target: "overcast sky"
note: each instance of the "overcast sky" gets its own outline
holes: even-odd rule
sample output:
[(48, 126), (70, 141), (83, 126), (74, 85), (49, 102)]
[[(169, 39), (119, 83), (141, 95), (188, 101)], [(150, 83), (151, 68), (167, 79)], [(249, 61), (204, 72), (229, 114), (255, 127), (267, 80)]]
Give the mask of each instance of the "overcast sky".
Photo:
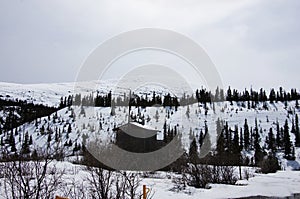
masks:
[(0, 81), (24, 83), (57, 82), (66, 82), (75, 81), (78, 70), (91, 51), (104, 41), (122, 32), (145, 27), (161, 28), (173, 30), (189, 37), (203, 47), (216, 66), (225, 86), (231, 85), (236, 88), (263, 87), (267, 88), (282, 86), (286, 88), (295, 87), (300, 88), (299, 76), (300, 72), (300, 11), (300, 0), (185, 0), (76, 0), (53, 0), (49, 1), (33, 0), (0, 0)]

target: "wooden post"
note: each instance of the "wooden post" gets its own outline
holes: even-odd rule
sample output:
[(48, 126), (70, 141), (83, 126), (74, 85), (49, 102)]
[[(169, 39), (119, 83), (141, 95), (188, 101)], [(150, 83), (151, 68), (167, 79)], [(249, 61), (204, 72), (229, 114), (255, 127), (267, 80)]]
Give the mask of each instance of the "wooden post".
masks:
[(150, 189), (145, 186), (147, 185), (143, 185), (143, 199), (147, 199), (147, 195), (150, 191)]
[(67, 199), (69, 198), (59, 197), (61, 196), (56, 196), (55, 199)]
[(143, 199), (146, 199), (147, 197), (147, 193), (146, 192), (147, 190), (146, 185), (143, 185)]

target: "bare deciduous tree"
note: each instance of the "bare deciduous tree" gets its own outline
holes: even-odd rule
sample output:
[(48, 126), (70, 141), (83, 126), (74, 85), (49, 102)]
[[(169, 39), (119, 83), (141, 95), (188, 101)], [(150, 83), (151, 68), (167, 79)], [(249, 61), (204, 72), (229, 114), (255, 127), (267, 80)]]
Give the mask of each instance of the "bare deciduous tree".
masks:
[(48, 199), (53, 198), (55, 193), (62, 182), (61, 178), (64, 172), (57, 169), (55, 165), (50, 165), (52, 160), (47, 157), (43, 159), (24, 160), (26, 159), (20, 158), (11, 160), (8, 162), (3, 163), (4, 184), (6, 196), (8, 198), (19, 199), (38, 199), (43, 198)]
[(201, 165), (189, 164), (189, 167), (186, 168), (184, 172), (188, 175), (187, 180), (188, 185), (193, 186), (197, 188), (204, 188), (210, 183), (234, 184), (237, 180), (238, 179), (235, 173), (235, 168), (232, 166), (219, 166), (205, 165)]
[(140, 186), (140, 179), (138, 173), (130, 172), (118, 172), (106, 170), (101, 168), (91, 167), (87, 167), (87, 171), (90, 173), (87, 179), (88, 185), (88, 194), (90, 198), (97, 199), (136, 199), (140, 198), (138, 190)]
[(125, 179), (125, 183), (126, 187), (125, 188), (125, 192), (128, 198), (133, 199), (139, 198), (138, 192), (137, 190), (140, 185), (141, 180), (139, 176), (139, 174), (131, 172), (123, 172), (122, 175)]
[(70, 182), (66, 183), (64, 183), (61, 191), (63, 196), (64, 196), (71, 199), (88, 199), (88, 192), (86, 191), (86, 187), (84, 186), (84, 182), (78, 183), (75, 179), (74, 177)]
[(91, 198), (96, 199), (108, 199), (112, 198), (111, 187), (113, 183), (114, 179), (112, 175), (113, 175), (113, 172), (111, 171), (105, 170), (101, 168), (89, 167), (88, 168), (88, 169), (90, 176), (88, 179), (88, 180), (90, 187), (89, 186), (89, 191)]

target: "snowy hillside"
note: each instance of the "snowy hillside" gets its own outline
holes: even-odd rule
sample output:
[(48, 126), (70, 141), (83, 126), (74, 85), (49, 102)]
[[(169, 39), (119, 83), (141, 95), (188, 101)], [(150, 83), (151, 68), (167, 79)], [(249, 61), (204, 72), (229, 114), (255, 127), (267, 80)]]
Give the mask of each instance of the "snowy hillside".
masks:
[[(244, 108), (241, 103), (219, 102), (207, 105), (207, 113), (203, 106), (196, 103), (188, 106), (181, 106), (176, 110), (162, 107), (132, 108), (131, 114), (141, 114), (145, 119), (146, 125), (159, 131), (158, 136), (162, 140), (164, 121), (171, 128), (176, 126), (179, 132), (183, 134), (182, 139), (185, 149), (189, 150), (190, 136), (199, 136), (200, 132), (204, 130), (206, 122), (212, 141), (213, 147), (216, 147), (216, 120), (219, 118), (227, 121), (229, 126), (232, 128), (236, 125), (242, 127), (246, 118), (250, 127), (255, 125), (256, 118), (259, 126), (263, 131), (261, 138), (262, 147), (266, 142), (267, 131), (271, 128), (276, 129), (276, 123), (278, 122), (283, 125), (286, 118), (291, 126), (293, 115), (299, 114), (300, 110), (295, 108), (295, 101), (291, 101), (286, 108), (285, 103), (267, 103), (267, 111), (266, 104), (261, 103), (254, 109)], [(82, 145), (82, 137), (91, 138), (91, 139), (100, 138), (100, 143), (106, 143), (114, 140), (114, 134), (113, 129), (128, 122), (128, 108), (120, 106), (115, 107), (116, 116), (111, 116), (111, 108), (71, 106), (63, 109), (53, 114), (48, 117), (40, 118), (33, 122), (22, 125), (14, 130), (19, 139), (16, 139), (16, 147), (20, 150), (26, 131), (31, 136), (33, 141), (32, 148), (39, 147), (43, 147), (49, 138), (51, 146), (66, 145), (70, 155), (75, 145)], [(19, 85), (5, 83), (1, 83), (3, 87), (1, 89), (2, 96), (8, 95), (14, 98), (25, 99), (29, 99), (37, 103), (42, 103), (56, 105), (60, 102), (60, 97), (72, 93), (72, 84), (49, 84), (27, 85), (23, 87)], [(97, 82), (85, 82), (82, 86), (82, 91), (88, 93), (96, 87)], [(113, 88), (113, 83), (100, 84), (103, 92), (108, 92), (109, 88)], [(7, 139), (8, 133), (1, 135), (5, 141)], [(294, 141), (294, 135), (291, 133), (291, 140)], [(214, 112), (213, 106), (217, 107)]]
[[(144, 119), (144, 127), (158, 130), (157, 139), (164, 140), (164, 128), (165, 124), (169, 129), (176, 129), (181, 136), (181, 140), (185, 151), (189, 151), (192, 138), (198, 138), (208, 128), (213, 150), (217, 147), (217, 136), (216, 123), (218, 119), (226, 121), (230, 129), (241, 128), (241, 136), (246, 118), (250, 128), (254, 127), (257, 123), (260, 139), (260, 146), (267, 151), (267, 143), (269, 130), (271, 127), (276, 135), (278, 123), (282, 128), (286, 120), (289, 127), (295, 126), (295, 116), (300, 114), (300, 110), (296, 106), (296, 101), (282, 102), (269, 102), (260, 103), (254, 108), (247, 108), (244, 102), (232, 102), (227, 101), (210, 103), (206, 105), (196, 103), (184, 106), (179, 106), (177, 111), (174, 107), (155, 106), (142, 108), (132, 106), (129, 114), (128, 106), (98, 107), (72, 105), (64, 108), (50, 115), (22, 125), (10, 131), (0, 134), (2, 152), (9, 151), (13, 155), (11, 140), (14, 139), (16, 152), (27, 150), (31, 153), (37, 149), (42, 149), (49, 145), (51, 149), (62, 149), (66, 160), (74, 159), (74, 157), (81, 158), (82, 147), (90, 141), (96, 141), (101, 145), (106, 145), (115, 142), (116, 136), (114, 129), (128, 122), (129, 115)], [(172, 190), (172, 180), (162, 179), (143, 179), (143, 183), (152, 185), (156, 193), (154, 198), (212, 198), (243, 197), (250, 196), (254, 192), (258, 195), (274, 196), (273, 191), (277, 192), (276, 188), (269, 186), (263, 190), (258, 188), (267, 182), (272, 183), (276, 187), (286, 183), (291, 180), (295, 182), (283, 189), (279, 196), (288, 196), (294, 193), (300, 193), (298, 186), (300, 179), (299, 172), (289, 170), (300, 170), (300, 148), (295, 147), (295, 160), (286, 160), (282, 151), (276, 153), (281, 167), (284, 171), (269, 175), (255, 174), (257, 176), (247, 181), (237, 181), (244, 186), (222, 185), (212, 185), (210, 190), (199, 190), (190, 187), (186, 193), (177, 193)], [(2, 99), (18, 99), (27, 100), (37, 104), (41, 103), (46, 105), (59, 107), (61, 97), (74, 94), (74, 83), (52, 84), (22, 85), (6, 83), (0, 83), (0, 95)], [(100, 82), (95, 81), (80, 83), (80, 92), (87, 95), (98, 92), (108, 93), (116, 82), (114, 81)], [(166, 90), (155, 88), (149, 88), (142, 90), (136, 95), (143, 95), (150, 90), (155, 90), (159, 93), (166, 93)], [(242, 154), (246, 157), (253, 158), (255, 151), (251, 150), (242, 150)], [(293, 147), (295, 144), (295, 135), (289, 131), (290, 139)], [(1, 117), (5, 119), (6, 113), (2, 110)], [(114, 98), (124, 94), (117, 93)], [(221, 195), (224, 191), (228, 195)]]
[[(40, 84), (19, 84), (0, 82), (0, 97), (4, 99), (17, 99), (26, 100), (29, 102), (40, 103), (51, 106), (55, 106), (59, 105), (61, 96), (67, 96), (74, 93), (74, 89), (75, 83), (62, 83)], [(116, 82), (116, 80), (112, 80), (108, 81), (102, 82), (97, 81), (85, 82), (81, 82), (76, 84), (76, 89), (78, 93), (89, 93), (98, 89), (103, 91), (108, 92)]]

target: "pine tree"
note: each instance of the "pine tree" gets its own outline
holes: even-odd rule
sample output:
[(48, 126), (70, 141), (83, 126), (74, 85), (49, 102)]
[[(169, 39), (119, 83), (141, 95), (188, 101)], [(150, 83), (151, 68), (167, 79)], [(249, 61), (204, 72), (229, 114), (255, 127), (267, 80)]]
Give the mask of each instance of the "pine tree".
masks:
[(111, 105), (111, 110), (110, 114), (111, 116), (115, 116), (116, 114), (115, 109), (115, 105), (113, 101)]
[[(225, 143), (223, 129), (220, 119), (218, 118), (217, 122), (216, 120), (216, 124), (217, 140), (217, 144), (216, 151), (218, 155), (222, 156), (224, 153)], [(204, 135), (200, 134), (201, 138), (201, 142), (202, 142), (203, 136)], [(200, 139), (199, 140), (200, 142)]]
[(240, 128), (240, 151), (242, 151), (244, 147), (244, 143), (243, 136), (242, 132), (243, 132), (242, 128)]
[(271, 128), (269, 129), (268, 140), (268, 149), (272, 151), (274, 153), (276, 148), (275, 145), (275, 140), (273, 132), (273, 129)]
[(295, 120), (295, 145), (296, 147), (300, 147), (300, 134), (299, 125), (298, 116), (296, 113)]
[(60, 108), (64, 108), (65, 106), (64, 102), (63, 97), (61, 97), (60, 102)]
[(59, 136), (57, 128), (56, 127), (55, 138), (55, 139), (56, 144), (59, 140)]
[(201, 158), (206, 156), (211, 150), (211, 143), (210, 136), (208, 132), (208, 130), (204, 136), (203, 143), (200, 150), (200, 156)]
[(226, 100), (231, 102), (231, 106), (232, 104), (232, 94), (230, 86), (227, 91), (227, 96)]
[(15, 140), (14, 136), (12, 136), (11, 143), (10, 142), (11, 148), (11, 152), (16, 152), (17, 151), (16, 147)]
[(220, 97), (219, 94), (220, 96), (219, 92), (219, 88), (218, 86), (215, 92), (215, 96), (214, 101), (216, 102), (220, 101)]
[(240, 152), (239, 137), (238, 126), (236, 125), (235, 127), (233, 140), (232, 147), (232, 153), (235, 154), (239, 154)]
[(24, 144), (27, 145), (29, 140), (29, 138), (28, 131), (26, 131), (24, 138)]
[(189, 152), (189, 160), (192, 164), (196, 165), (199, 161), (198, 150), (196, 139), (194, 138), (190, 145)]
[(29, 147), (29, 139), (28, 130), (25, 134), (24, 139), (22, 146), (22, 153), (26, 154), (30, 152)]
[(245, 150), (249, 150), (250, 144), (250, 143), (249, 128), (247, 123), (247, 119), (245, 119), (244, 128), (244, 146)]
[(32, 135), (30, 135), (29, 141), (29, 145), (32, 145), (33, 143)]
[(291, 152), (292, 152), (291, 150), (292, 146), (291, 144), (289, 132), (289, 128), (287, 119), (286, 119), (284, 127), (284, 139), (283, 137), (284, 145), (284, 149), (285, 157), (288, 159), (292, 158), (291, 157)]
[(51, 135), (49, 132), (47, 140), (48, 144), (50, 144), (51, 140), (52, 140)]
[(294, 119), (292, 119), (292, 122), (291, 133), (295, 134), (296, 130), (295, 128)]
[(199, 144), (200, 148), (201, 148), (203, 144), (204, 136), (202, 129), (201, 129), (199, 137)]
[(278, 149), (280, 149), (282, 146), (281, 132), (280, 131), (279, 123), (277, 120), (276, 127), (276, 133), (277, 131), (276, 136), (276, 144)]
[(71, 133), (72, 132), (72, 128), (70, 122), (68, 126), (68, 131), (66, 132)]
[[(220, 135), (218, 137), (217, 143), (217, 147), (216, 149), (217, 153), (219, 156), (223, 156), (225, 151), (224, 150), (225, 146), (224, 145), (225, 143), (223, 131), (221, 131)], [(200, 135), (201, 137), (202, 139), (202, 135)]]
[(257, 125), (257, 121), (256, 124), (256, 125), (254, 133), (254, 147), (255, 153), (254, 157), (255, 159), (255, 163), (256, 165), (261, 161), (263, 157), (263, 153), (260, 145), (260, 136)]
[(70, 138), (68, 145), (68, 146), (72, 146), (72, 140)]
[(230, 134), (228, 124), (228, 122), (226, 122), (224, 126), (224, 133), (225, 145), (224, 143), (225, 150), (229, 150), (230, 146), (230, 142), (231, 142), (230, 138)]
[(168, 141), (167, 136), (167, 125), (165, 120), (163, 128), (164, 139), (163, 137), (165, 143), (169, 142)]
[(190, 110), (189, 106), (187, 106), (186, 115), (189, 120), (190, 117)]

